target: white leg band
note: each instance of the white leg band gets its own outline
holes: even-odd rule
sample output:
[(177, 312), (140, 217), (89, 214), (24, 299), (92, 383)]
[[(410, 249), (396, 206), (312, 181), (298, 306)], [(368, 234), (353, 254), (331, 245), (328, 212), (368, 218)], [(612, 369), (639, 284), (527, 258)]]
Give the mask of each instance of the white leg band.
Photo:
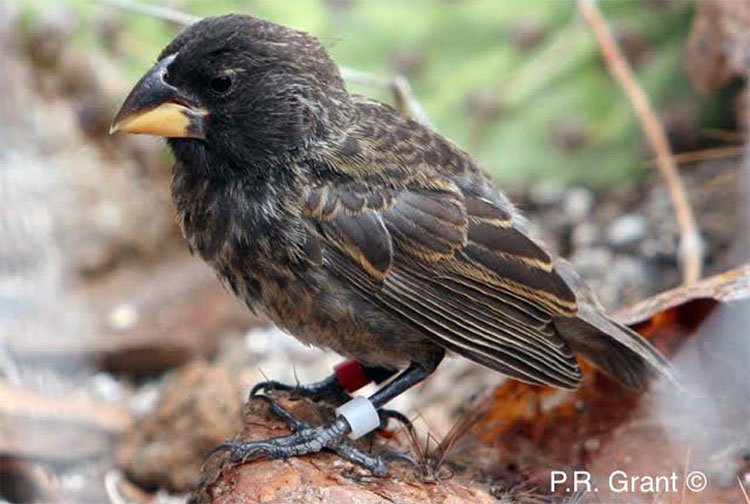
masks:
[(355, 396), (353, 399), (337, 408), (336, 413), (344, 418), (351, 428), (350, 439), (357, 439), (379, 428), (380, 426), (380, 418), (376, 409), (369, 399), (363, 396)]

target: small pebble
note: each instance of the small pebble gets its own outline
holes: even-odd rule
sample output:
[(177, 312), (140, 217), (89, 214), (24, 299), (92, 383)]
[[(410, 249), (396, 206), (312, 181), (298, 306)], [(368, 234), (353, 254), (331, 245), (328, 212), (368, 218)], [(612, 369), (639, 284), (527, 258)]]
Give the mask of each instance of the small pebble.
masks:
[(563, 210), (568, 218), (572, 221), (579, 221), (587, 217), (591, 211), (594, 201), (592, 193), (587, 189), (578, 187), (580, 188), (572, 188), (567, 191), (566, 192), (563, 199)]
[(592, 278), (602, 277), (602, 272), (609, 270), (612, 264), (613, 259), (613, 255), (611, 251), (602, 247), (594, 247), (590, 248), (586, 248), (575, 251), (570, 260), (577, 272), (584, 277), (590, 276)]
[(109, 323), (111, 328), (122, 331), (131, 329), (138, 323), (139, 315), (135, 307), (130, 304), (122, 304), (115, 307), (109, 314)]
[(161, 383), (151, 381), (140, 387), (132, 396), (128, 398), (127, 403), (128, 408), (137, 416), (143, 416), (154, 411), (162, 395), (162, 387)]
[(123, 393), (121, 384), (109, 373), (99, 372), (90, 378), (90, 384), (94, 393), (107, 402), (116, 403), (123, 400)]
[(591, 452), (597, 451), (600, 447), (601, 443), (600, 442), (597, 438), (589, 438), (584, 442), (583, 446), (586, 451)]
[(571, 239), (572, 246), (575, 250), (580, 249), (589, 248), (595, 245), (599, 239), (599, 235), (600, 233), (597, 225), (590, 222), (584, 222), (575, 226), (572, 232)]
[(609, 227), (607, 231), (607, 239), (609, 243), (616, 247), (625, 247), (634, 245), (640, 242), (648, 236), (648, 223), (643, 215), (633, 214), (626, 214), (616, 219)]
[(77, 492), (82, 490), (86, 483), (86, 479), (84, 474), (78, 473), (71, 473), (59, 478), (59, 483), (62, 489), (69, 491)]
[(547, 206), (557, 205), (561, 203), (565, 195), (565, 191), (563, 187), (557, 183), (553, 182), (542, 182), (530, 188), (528, 196), (535, 204)]

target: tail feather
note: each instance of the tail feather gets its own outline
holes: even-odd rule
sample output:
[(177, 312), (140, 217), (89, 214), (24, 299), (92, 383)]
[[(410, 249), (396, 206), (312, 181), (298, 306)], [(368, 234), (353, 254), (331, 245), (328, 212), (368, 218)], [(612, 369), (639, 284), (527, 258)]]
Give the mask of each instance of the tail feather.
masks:
[(648, 341), (632, 330), (611, 320), (594, 306), (582, 305), (576, 318), (562, 318), (555, 320), (555, 325), (559, 332), (569, 343), (572, 350), (581, 354), (604, 372), (630, 389), (638, 391), (645, 389), (649, 379), (656, 373), (665, 376), (679, 386), (679, 381), (673, 368), (660, 352), (653, 347)]

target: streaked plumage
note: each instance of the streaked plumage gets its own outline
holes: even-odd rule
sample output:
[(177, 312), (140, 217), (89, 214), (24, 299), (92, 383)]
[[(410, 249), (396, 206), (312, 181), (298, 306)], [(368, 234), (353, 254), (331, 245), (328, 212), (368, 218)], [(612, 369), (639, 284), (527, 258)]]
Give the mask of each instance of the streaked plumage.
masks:
[[(165, 80), (209, 111), (205, 119), (205, 139), (173, 138), (168, 141), (176, 157), (173, 193), (181, 226), (191, 247), (214, 268), (224, 283), (252, 309), (263, 314), (304, 342), (334, 350), (368, 364), (397, 368), (412, 362), (429, 362), (446, 350), (523, 381), (575, 388), (581, 375), (574, 353), (580, 353), (629, 388), (642, 389), (651, 368), (670, 375), (669, 367), (659, 353), (635, 333), (606, 317), (568, 264), (553, 257), (527, 235), (523, 218), (483, 171), (462, 150), (427, 127), (405, 117), (386, 105), (347, 93), (336, 68), (321, 45), (309, 35), (249, 17), (231, 16), (205, 20), (185, 31), (167, 47), (160, 58), (175, 56)], [(234, 89), (226, 94), (215, 94), (206, 87), (214, 75), (232, 75)]]

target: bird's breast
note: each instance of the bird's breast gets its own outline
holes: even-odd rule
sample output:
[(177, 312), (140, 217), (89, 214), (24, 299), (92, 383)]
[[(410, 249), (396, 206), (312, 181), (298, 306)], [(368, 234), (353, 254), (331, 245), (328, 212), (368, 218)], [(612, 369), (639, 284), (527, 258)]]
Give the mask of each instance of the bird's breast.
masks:
[(176, 172), (172, 187), (172, 194), (176, 209), (179, 224), (192, 252), (196, 253), (212, 267), (225, 285), (255, 310), (263, 301), (264, 292), (276, 291), (283, 288), (301, 275), (308, 266), (297, 259), (302, 245), (296, 242), (301, 234), (296, 231), (300, 224), (292, 213), (287, 210), (283, 199), (259, 196), (249, 191), (245, 191), (242, 184), (221, 184), (206, 180), (194, 180)]

